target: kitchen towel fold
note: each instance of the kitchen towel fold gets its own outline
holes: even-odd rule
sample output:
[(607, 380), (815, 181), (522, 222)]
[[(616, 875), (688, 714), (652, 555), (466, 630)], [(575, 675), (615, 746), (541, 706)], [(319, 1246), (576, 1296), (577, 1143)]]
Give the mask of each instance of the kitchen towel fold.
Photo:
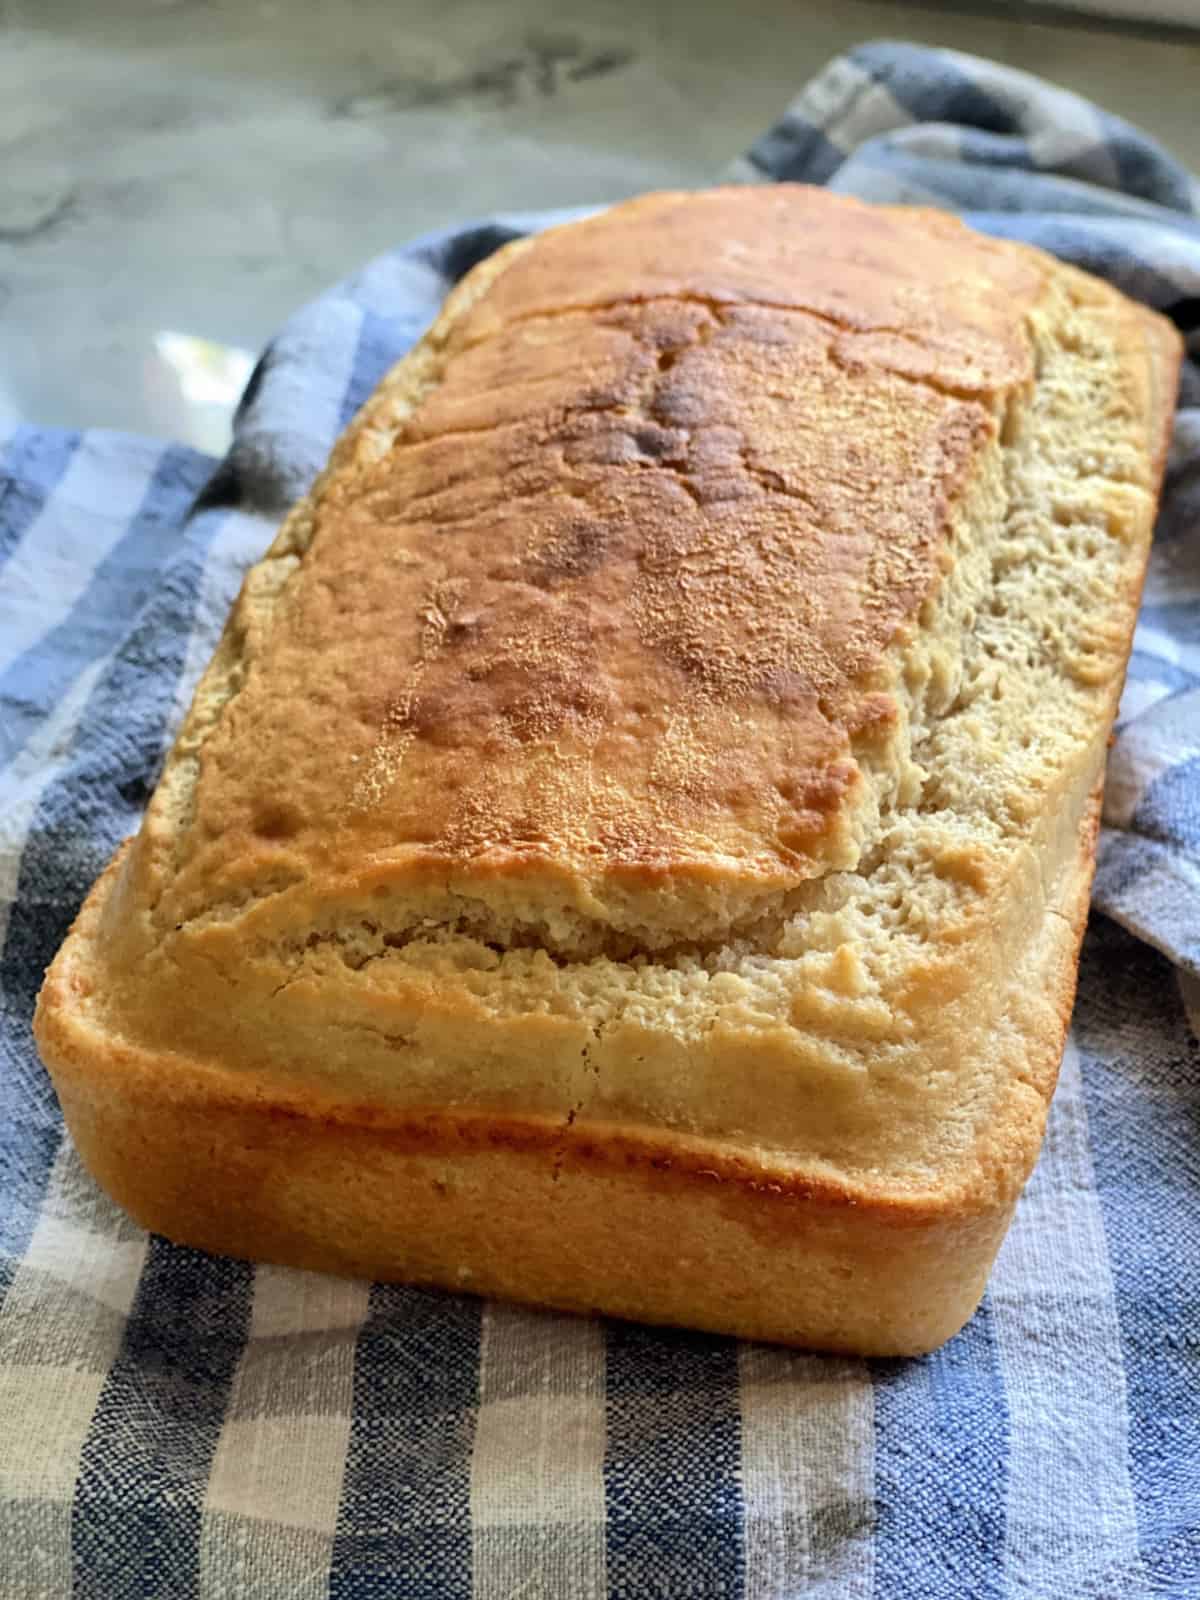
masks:
[[(1043, 1154), (977, 1317), (941, 1351), (915, 1362), (834, 1359), (215, 1259), (145, 1234), (107, 1202), (80, 1167), (29, 1034), (39, 980), (92, 880), (137, 818), (241, 577), (376, 379), (417, 339), (455, 279), (502, 242), (558, 218), (504, 217), (426, 239), (376, 261), (293, 319), (263, 355), (242, 402), (226, 460), (126, 435), (19, 427), (0, 443), (0, 1597), (6, 1600), (280, 1599), (678, 1600), (1127, 1599), (1200, 1596), (1200, 367), (1187, 362), (1165, 495), (1110, 771), (1093, 919), (1085, 942), (1077, 1010)], [(735, 181), (813, 181), (870, 199), (941, 204), (988, 231), (1037, 243), (1102, 275), (1174, 317), (1200, 355), (1200, 185), (1143, 134), (1074, 96), (1009, 69), (948, 52), (879, 42), (834, 60), (736, 167)]]

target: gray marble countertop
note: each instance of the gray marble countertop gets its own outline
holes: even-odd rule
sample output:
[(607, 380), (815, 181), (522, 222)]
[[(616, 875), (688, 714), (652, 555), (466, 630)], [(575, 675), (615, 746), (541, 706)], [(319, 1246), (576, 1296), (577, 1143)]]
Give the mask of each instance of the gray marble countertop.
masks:
[(752, 140), (826, 58), (865, 38), (896, 35), (984, 54), (1051, 77), (1148, 128), (1194, 166), (1200, 166), (1200, 123), (1195, 116), (1200, 44), (874, 0), (740, 0), (736, 6), (696, 0), (556, 0), (327, 0), (0, 0), (0, 424), (15, 419), (140, 430), (220, 450), (232, 399), (251, 356), (290, 311), (368, 257), (437, 225), (498, 210), (601, 202), (651, 187), (706, 183)]

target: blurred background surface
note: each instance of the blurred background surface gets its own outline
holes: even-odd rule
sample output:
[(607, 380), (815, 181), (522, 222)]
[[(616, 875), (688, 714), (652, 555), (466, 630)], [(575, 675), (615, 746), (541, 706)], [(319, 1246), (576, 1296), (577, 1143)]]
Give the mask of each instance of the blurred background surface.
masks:
[(872, 37), (900, 37), (981, 54), (1053, 79), (1146, 128), (1200, 169), (1200, 37), (1172, 25), (1200, 15), (1200, 0), (1090, 0), (1101, 12), (1134, 11), (1139, 20), (1116, 23), (1039, 4), (911, 5), (895, 0), (659, 0), (327, 0), (0, 0), (0, 429), (16, 420), (148, 431), (218, 451), (253, 354), (291, 311), (367, 258), (439, 225), (501, 210), (606, 202), (650, 187), (703, 185), (746, 148), (829, 56)]

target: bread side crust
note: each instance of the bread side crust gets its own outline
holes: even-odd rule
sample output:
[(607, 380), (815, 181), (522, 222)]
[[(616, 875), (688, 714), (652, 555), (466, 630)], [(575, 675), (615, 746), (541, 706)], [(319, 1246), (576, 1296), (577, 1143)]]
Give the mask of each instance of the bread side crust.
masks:
[(285, 1080), (264, 1082), (115, 1038), (86, 1017), (86, 999), (94, 992), (104, 903), (120, 868), (116, 859), (93, 890), (47, 976), (38, 1009), (36, 1034), (80, 1154), (97, 1181), (142, 1225), (182, 1245), (346, 1276), (421, 1283), (550, 1306), (869, 1356), (917, 1355), (933, 1349), (961, 1327), (977, 1306), (1040, 1137), (1070, 1018), (1093, 867), (1100, 798), (1098, 786), (1089, 800), (1072, 867), (1010, 987), (1000, 1067), (1037, 1091), (1016, 1126), (996, 1129), (994, 1161), (975, 1168), (975, 1182), (916, 1191), (838, 1182), (727, 1144), (625, 1126), (563, 1127), (555, 1118), (484, 1115), (444, 1107), (393, 1117), (375, 1107), (297, 1094)]

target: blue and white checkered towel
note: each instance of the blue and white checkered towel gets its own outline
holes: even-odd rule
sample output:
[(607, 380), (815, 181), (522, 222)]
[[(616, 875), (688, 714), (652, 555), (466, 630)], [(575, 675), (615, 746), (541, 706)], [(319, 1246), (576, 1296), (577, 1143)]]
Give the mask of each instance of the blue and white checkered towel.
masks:
[[(41, 972), (112, 847), (135, 826), (161, 756), (244, 570), (383, 370), (420, 334), (452, 281), (503, 240), (546, 222), (510, 217), (427, 240), (377, 261), (290, 322), (256, 369), (226, 462), (131, 437), (21, 427), (2, 445), (0, 504), (0, 1595), (13, 1599), (412, 1597), (822, 1600), (1125, 1600), (1200, 1597), (1200, 412), (1200, 370), (1189, 362), (1147, 595), (1111, 765), (1095, 916), (1084, 949), (1079, 1005), (1044, 1151), (978, 1316), (940, 1353), (909, 1363), (831, 1359), (216, 1260), (148, 1236), (115, 1211), (80, 1169), (29, 1036)], [(1083, 263), (1193, 328), (1200, 325), (1200, 189), (1142, 134), (1072, 96), (1015, 72), (946, 52), (875, 43), (833, 62), (739, 166), (740, 176), (815, 181), (875, 199), (932, 201)]]

